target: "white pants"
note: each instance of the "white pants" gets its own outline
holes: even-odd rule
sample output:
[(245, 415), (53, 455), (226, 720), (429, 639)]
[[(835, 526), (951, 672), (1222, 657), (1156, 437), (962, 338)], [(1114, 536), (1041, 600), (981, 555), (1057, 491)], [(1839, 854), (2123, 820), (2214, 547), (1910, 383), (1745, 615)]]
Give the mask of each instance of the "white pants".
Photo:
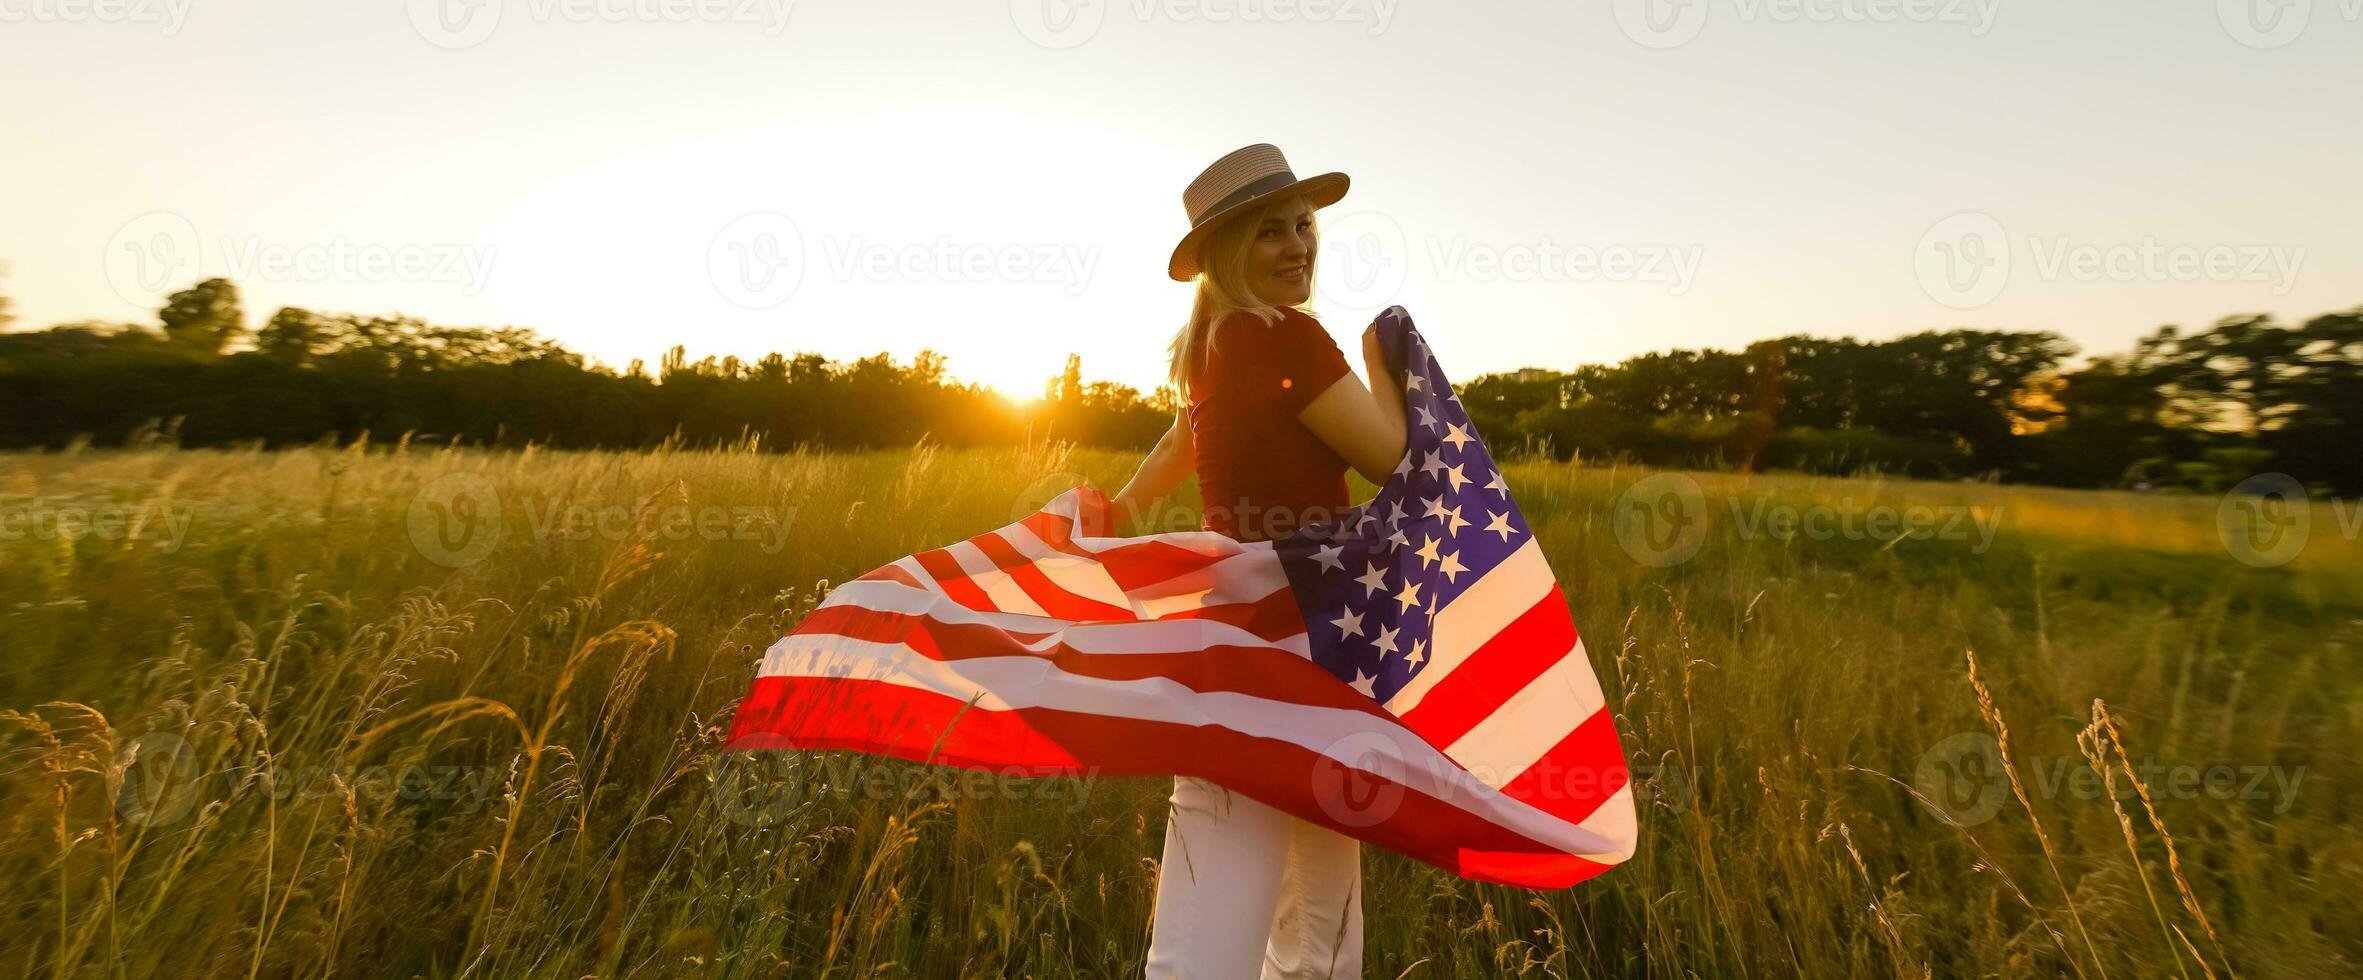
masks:
[(1227, 980), (1361, 977), (1362, 940), (1360, 842), (1200, 779), (1177, 776), (1163, 852), (1146, 973), (1149, 980)]

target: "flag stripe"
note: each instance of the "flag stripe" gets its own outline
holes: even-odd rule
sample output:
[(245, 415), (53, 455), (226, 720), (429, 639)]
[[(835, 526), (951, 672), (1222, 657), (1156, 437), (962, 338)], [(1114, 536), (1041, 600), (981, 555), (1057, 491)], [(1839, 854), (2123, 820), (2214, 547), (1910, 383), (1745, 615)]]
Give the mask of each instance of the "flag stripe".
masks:
[(1004, 572), (1012, 584), (1048, 615), (1068, 620), (1133, 618), (1134, 612), (1129, 606), (1117, 606), (1080, 596), (1052, 582), (1037, 565), (1009, 540), (996, 532), (972, 538), (976, 548)]
[(1534, 764), (1502, 787), (1504, 793), (1570, 822), (1581, 822), (1601, 812), (1601, 803), (1626, 788), (1631, 780), (1611, 716), (1603, 709), (1586, 719)]
[[(807, 728), (792, 724), (758, 726), (731, 739), (733, 750), (772, 748), (850, 749), (972, 769), (1010, 771), (1025, 775), (1190, 775), (1215, 781), (1298, 817), (1348, 834), (1363, 829), (1383, 811), (1389, 824), (1405, 829), (1399, 849), (1413, 857), (1476, 879), (1537, 887), (1566, 887), (1597, 874), (1620, 858), (1611, 850), (1593, 858), (1570, 851), (1557, 860), (1531, 863), (1536, 853), (1551, 853), (1552, 844), (1519, 833), (1416, 787), (1395, 782), (1292, 741), (1227, 729), (1148, 719), (1121, 719), (1052, 707), (991, 710), (939, 692), (881, 681), (768, 676), (758, 679), (740, 712), (765, 719), (830, 719)], [(1366, 812), (1342, 797), (1342, 777), (1351, 773), (1383, 787)], [(838, 727), (834, 721), (859, 717), (875, 724), (868, 730)], [(1063, 746), (1092, 745), (1092, 760), (1086, 765)], [(970, 751), (976, 745), (992, 745), (989, 755)]]
[[(1202, 693), (1167, 678), (1119, 681), (1068, 675), (1033, 658), (995, 657), (951, 662), (887, 657), (853, 667), (841, 658), (808, 657), (775, 648), (757, 682), (793, 677), (821, 678), (848, 686), (865, 681), (931, 692), (974, 711), (1006, 712), (1048, 708), (1069, 715), (1092, 716), (1093, 724), (1165, 723), (1195, 728), (1201, 737), (1246, 736), (1272, 747), (1288, 746), (1339, 758), (1339, 763), (1469, 812), (1479, 811), (1507, 833), (1572, 854), (1609, 856), (1618, 848), (1615, 840), (1511, 798), (1480, 781), (1420, 739), (1380, 715), (1273, 700), (1226, 691)], [(851, 719), (856, 729), (877, 725), (884, 711), (867, 710)], [(825, 729), (840, 724), (828, 712), (808, 716)], [(797, 719), (774, 712), (768, 731)], [(1060, 745), (1078, 744), (1059, 737)]]
[(1043, 607), (988, 555), (981, 549), (975, 538), (949, 546), (944, 550), (966, 574), (968, 581), (984, 591), (996, 608), (1004, 612), (1037, 616), (1049, 615)]
[(1576, 647), (1577, 635), (1561, 592), (1554, 582), (1544, 597), (1490, 638), (1471, 657), (1468, 664), (1439, 681), (1417, 705), (1399, 714), (1406, 725), (1437, 745), (1450, 745)]
[(1430, 663), (1388, 701), (1388, 707), (1401, 717), (1417, 707), (1432, 689), (1452, 674), (1489, 638), (1507, 627), (1557, 585), (1539, 548), (1530, 536), (1514, 553), (1435, 613), (1433, 631), (1435, 638)]
[[(849, 606), (878, 611), (930, 616), (944, 622), (984, 624), (1035, 640), (1054, 634), (1091, 653), (1149, 649), (1187, 649), (1191, 644), (1271, 645), (1305, 657), (1308, 652), (1301, 621), (1288, 621), (1295, 631), (1270, 635), (1246, 627), (1269, 628), (1271, 616), (1255, 611), (1207, 609), (1194, 616), (1175, 616), (1160, 620), (1089, 622), (1064, 624), (1042, 618), (973, 610), (951, 602), (940, 594), (888, 582), (856, 580), (838, 588), (814, 611)], [(806, 632), (800, 627), (791, 637)]]
[(1034, 657), (1067, 674), (1109, 680), (1169, 679), (1201, 692), (1222, 690), (1385, 716), (1382, 708), (1338, 683), (1322, 668), (1286, 649), (1260, 644), (1209, 644), (1197, 641), (1166, 649), (1084, 649), (1062, 641), (1057, 633), (1034, 640), (984, 625), (946, 623), (924, 616), (839, 606), (813, 613), (813, 631), (801, 631), (778, 642), (768, 651), (763, 672), (774, 673), (772, 662), (801, 661), (798, 673), (811, 673), (817, 664), (834, 661), (858, 671), (862, 661), (892, 658), (906, 652), (940, 662), (998, 657)]
[(1000, 612), (1000, 608), (992, 602), (988, 594), (969, 579), (967, 574), (945, 549), (931, 549), (912, 555), (913, 560), (930, 576), (934, 587), (959, 605), (973, 609)]
[(1495, 786), (1503, 785), (1532, 765), (1560, 740), (1559, 736), (1602, 710), (1603, 700), (1579, 639), (1574, 652), (1552, 665), (1446, 749), (1449, 756)]

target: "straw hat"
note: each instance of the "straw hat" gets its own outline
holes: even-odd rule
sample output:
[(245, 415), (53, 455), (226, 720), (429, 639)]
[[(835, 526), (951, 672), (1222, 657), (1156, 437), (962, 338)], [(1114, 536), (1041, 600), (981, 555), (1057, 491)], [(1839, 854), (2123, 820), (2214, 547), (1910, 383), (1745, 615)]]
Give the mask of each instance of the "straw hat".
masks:
[(1263, 142), (1235, 150), (1208, 166), (1184, 191), (1183, 202), (1192, 227), (1177, 244), (1169, 261), (1169, 276), (1175, 280), (1188, 281), (1200, 271), (1198, 253), (1206, 238), (1226, 221), (1271, 198), (1302, 193), (1314, 209), (1325, 207), (1342, 199), (1350, 184), (1348, 176), (1338, 171), (1298, 180), (1277, 147)]

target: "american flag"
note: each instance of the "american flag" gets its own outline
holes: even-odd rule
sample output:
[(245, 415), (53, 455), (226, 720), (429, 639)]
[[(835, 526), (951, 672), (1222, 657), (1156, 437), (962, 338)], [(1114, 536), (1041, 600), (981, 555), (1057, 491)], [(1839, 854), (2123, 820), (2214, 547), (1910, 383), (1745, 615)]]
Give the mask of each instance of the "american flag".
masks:
[(1188, 775), (1211, 780), (1312, 822), (1471, 878), (1533, 887), (1567, 887), (1609, 868), (1634, 852), (1636, 818), (1620, 740), (1561, 590), (1528, 524), (1425, 342), (1399, 305), (1379, 315), (1380, 339), (1406, 390), (1407, 456), (1371, 501), (1274, 541), (1244, 543), (1210, 530), (1112, 537), (1106, 496), (1087, 484), (1072, 487), (1024, 519), (955, 544), (907, 556), (835, 588), (795, 629), (768, 650), (734, 721), (731, 749), (850, 749), (945, 765), (1039, 776)]

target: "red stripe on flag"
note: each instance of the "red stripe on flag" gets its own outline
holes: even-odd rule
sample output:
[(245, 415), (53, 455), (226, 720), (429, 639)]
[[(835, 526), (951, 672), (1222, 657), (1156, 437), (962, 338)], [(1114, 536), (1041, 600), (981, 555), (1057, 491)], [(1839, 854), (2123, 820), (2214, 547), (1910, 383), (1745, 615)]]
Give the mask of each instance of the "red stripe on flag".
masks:
[(1578, 636), (1560, 589), (1555, 582), (1545, 596), (1482, 645), (1431, 688), (1422, 699), (1402, 716), (1405, 725), (1438, 747), (1449, 746), (1572, 650)]
[(1075, 594), (1053, 582), (1034, 562), (998, 533), (990, 533), (971, 540), (1000, 569), (1003, 569), (1048, 615), (1069, 620), (1130, 620), (1138, 618), (1131, 608), (1107, 603)]
[(1524, 772), (1501, 788), (1504, 793), (1573, 824), (1588, 818), (1600, 804), (1630, 782), (1621, 744), (1610, 714), (1605, 708), (1594, 712)]
[(1528, 887), (1564, 888), (1597, 874), (1607, 866), (1565, 854), (1428, 794), (1344, 766), (1296, 743), (1240, 733), (1220, 726), (1198, 726), (1043, 708), (984, 710), (943, 695), (884, 682), (833, 678), (758, 677), (740, 711), (728, 749), (847, 749), (1012, 775), (1077, 776), (1187, 775), (1209, 779), (1309, 821), (1471, 878)]
[(968, 574), (945, 549), (931, 549), (912, 556), (935, 581), (942, 593), (963, 607), (983, 611), (1001, 611), (983, 590), (970, 579)]

